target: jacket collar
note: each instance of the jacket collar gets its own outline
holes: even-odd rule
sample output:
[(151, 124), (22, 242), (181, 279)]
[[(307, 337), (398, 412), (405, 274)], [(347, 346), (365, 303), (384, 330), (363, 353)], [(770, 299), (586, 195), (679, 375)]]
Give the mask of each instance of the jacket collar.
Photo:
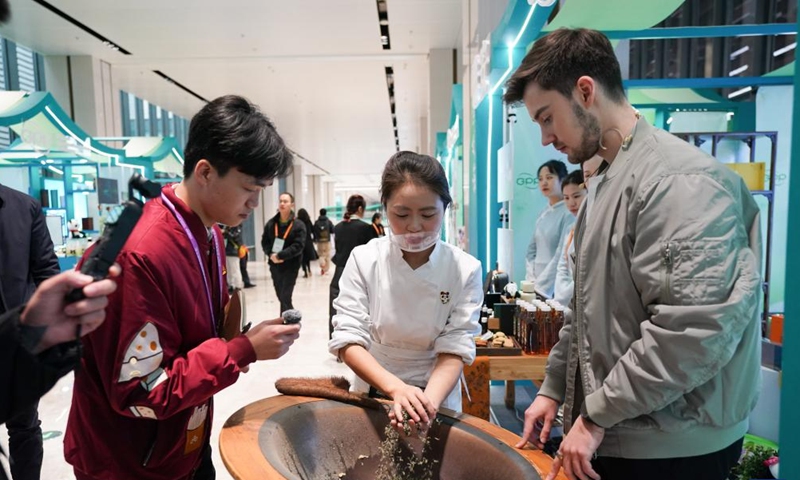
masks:
[(176, 211), (186, 222), (199, 245), (208, 245), (209, 241), (208, 235), (208, 231), (199, 216), (184, 203), (175, 193), (174, 188), (177, 184), (170, 184), (162, 188), (162, 192), (174, 206)]
[(557, 210), (563, 208), (561, 207), (566, 208), (565, 200), (561, 200), (551, 205), (549, 203), (545, 209), (546, 212)]
[(642, 116), (636, 123), (636, 130), (629, 147), (627, 150), (620, 149), (616, 157), (605, 172), (605, 178), (608, 179), (614, 178), (618, 173), (624, 171), (627, 164), (641, 149), (647, 140), (657, 129), (650, 125)]
[[(272, 218), (276, 223), (279, 222), (280, 222), (280, 212), (277, 212)], [(287, 223), (288, 223), (292, 222), (295, 218), (295, 216), (294, 212), (291, 212)]]

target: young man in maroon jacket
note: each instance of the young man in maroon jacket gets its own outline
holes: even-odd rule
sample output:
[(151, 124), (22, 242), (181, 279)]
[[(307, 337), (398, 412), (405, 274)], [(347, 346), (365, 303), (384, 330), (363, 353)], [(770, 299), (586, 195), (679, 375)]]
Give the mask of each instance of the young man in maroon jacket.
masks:
[(213, 395), (234, 383), (251, 362), (282, 357), (299, 334), (299, 325), (281, 325), (279, 320), (261, 322), (247, 333), (227, 341), (217, 336), (224, 308), (228, 301), (223, 243), (218, 223), (233, 226), (240, 224), (257, 206), (261, 190), (291, 169), (292, 157), (271, 122), (256, 107), (241, 97), (225, 96), (208, 103), (192, 120), (185, 154), (184, 181), (164, 187), (160, 198), (150, 201), (117, 260), (122, 267), (118, 291), (109, 297), (106, 323), (84, 340), (84, 360), (76, 375), (73, 398), (64, 444), (66, 460), (73, 465), (77, 480), (204, 480), (216, 477), (209, 449)]

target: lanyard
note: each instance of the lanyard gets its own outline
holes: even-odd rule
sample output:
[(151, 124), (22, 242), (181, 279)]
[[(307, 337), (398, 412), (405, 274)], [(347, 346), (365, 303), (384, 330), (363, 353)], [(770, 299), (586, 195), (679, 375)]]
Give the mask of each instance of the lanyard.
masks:
[[(294, 220), (292, 220), (292, 221), (289, 225), (283, 236), (283, 241), (284, 239), (285, 241), (293, 226)], [(279, 221), (275, 223), (274, 228), (274, 235), (276, 239), (278, 236), (278, 225)]]
[[(175, 207), (163, 192), (161, 195), (162, 200), (179, 222), (191, 243), (199, 266), (202, 273), (210, 315), (212, 330), (215, 337), (216, 335), (215, 314), (209, 281), (209, 277), (206, 273), (205, 262), (203, 262), (198, 243), (182, 216), (178, 213)], [(220, 300), (222, 297), (222, 290), (223, 286), (221, 258), (219, 254), (220, 249), (218, 237), (213, 235), (214, 240), (215, 254), (217, 258), (219, 280), (220, 292)]]
[(372, 224), (374, 231), (375, 229), (376, 234), (380, 236), (380, 231), (377, 225), (378, 224)]

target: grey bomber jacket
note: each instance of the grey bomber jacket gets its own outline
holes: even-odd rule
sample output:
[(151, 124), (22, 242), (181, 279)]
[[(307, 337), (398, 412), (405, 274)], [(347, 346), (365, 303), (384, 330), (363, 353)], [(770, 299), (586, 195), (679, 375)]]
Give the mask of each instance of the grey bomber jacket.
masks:
[[(629, 458), (666, 458), (701, 455), (723, 449), (746, 434), (749, 414), (754, 407), (760, 390), (760, 325), (759, 318), (761, 245), (758, 207), (740, 177), (705, 153), (682, 140), (639, 119), (630, 149), (619, 152), (599, 185), (591, 217), (586, 219), (585, 204), (579, 213), (575, 233), (575, 292), (572, 313), (549, 357), (544, 382), (539, 393), (565, 403), (566, 429), (570, 428), (571, 411), (585, 400), (589, 417), (607, 430), (598, 455)], [(575, 388), (578, 371), (584, 398)]]

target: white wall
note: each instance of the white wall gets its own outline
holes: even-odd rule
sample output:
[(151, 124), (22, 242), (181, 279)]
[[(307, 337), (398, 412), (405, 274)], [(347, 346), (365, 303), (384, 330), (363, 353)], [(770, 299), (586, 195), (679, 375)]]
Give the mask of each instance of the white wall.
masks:
[(0, 184), (10, 188), (24, 193), (29, 194), (30, 181), (28, 168), (4, 168), (0, 168)]
[(67, 56), (44, 56), (45, 80), (47, 90), (64, 110), (67, 114), (71, 114), (71, 104), (67, 60)]
[(428, 152), (421, 152), (431, 155), (435, 154), (436, 148), (436, 132), (446, 132), (449, 127), (451, 108), (452, 87), (454, 83), (453, 72), (454, 49), (431, 49), (429, 53), (429, 82), (428, 95), (429, 99), (428, 132), (427, 138), (428, 142), (423, 144)]

